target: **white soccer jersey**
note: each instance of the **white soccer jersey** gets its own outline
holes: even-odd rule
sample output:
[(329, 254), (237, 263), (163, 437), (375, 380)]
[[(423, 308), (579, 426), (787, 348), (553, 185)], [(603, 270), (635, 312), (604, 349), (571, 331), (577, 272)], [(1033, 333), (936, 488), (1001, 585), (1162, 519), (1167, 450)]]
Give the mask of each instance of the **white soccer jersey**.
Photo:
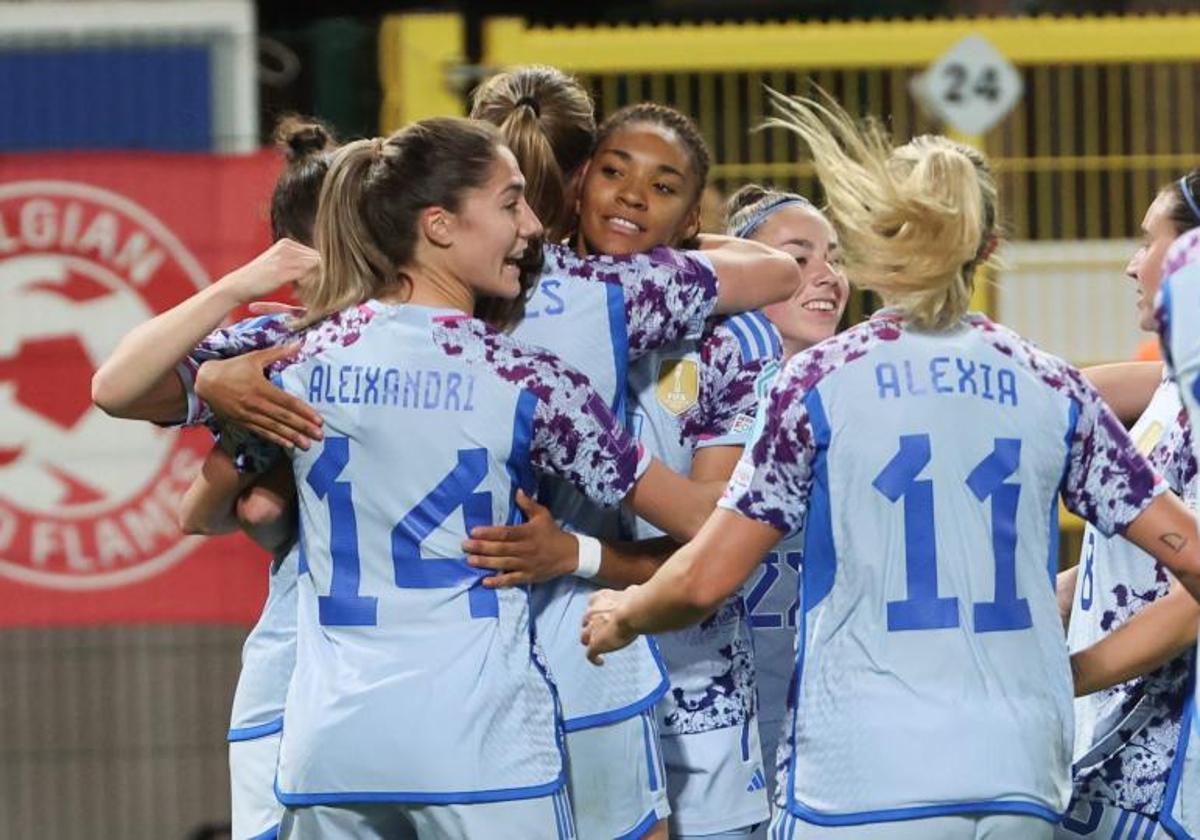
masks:
[(798, 616), (797, 703), (791, 719), (788, 784), (777, 800), (798, 818), (818, 824), (843, 825), (959, 813), (1018, 813), (1057, 821), (1069, 801), (1073, 685), (1052, 583), (1056, 568), (1057, 496), (1061, 485), (1069, 506), (1110, 534), (1123, 528), (1165, 487), (1079, 372), (981, 316), (969, 316), (949, 331), (929, 333), (909, 328), (896, 312), (887, 311), (790, 360), (771, 391), (764, 432), (747, 450), (720, 505), (786, 532), (806, 528)]
[(631, 488), (646, 463), (587, 379), (542, 350), (527, 347), (469, 317), (451, 311), (371, 302), (323, 320), (300, 334), (302, 350), (275, 368), (280, 387), (308, 401), (324, 417), (324, 440), (291, 455), (299, 494), (303, 564), (308, 570), (300, 582), (296, 666), (287, 698), (277, 784), (280, 800), (287, 806), (376, 801), (451, 804), (548, 796), (564, 783), (555, 698), (532, 637), (525, 589), (489, 590), (480, 585), (487, 573), (467, 566), (460, 544), (473, 526), (516, 521), (515, 489), (532, 487), (534, 467), (566, 477), (602, 504), (616, 504)]
[[(700, 254), (658, 248), (642, 255), (581, 257), (561, 246), (547, 246), (541, 275), (524, 318), (513, 331), (521, 341), (547, 348), (587, 375), (598, 392), (610, 398), (616, 416), (624, 418), (628, 363), (655, 349), (698, 334), (716, 303), (717, 283), (710, 263)], [(573, 731), (629, 718), (652, 706), (668, 688), (665, 670), (653, 639), (645, 637), (607, 658), (602, 670), (590, 665), (580, 651), (577, 634), (595, 584), (569, 575), (533, 588), (537, 634), (559, 687), (566, 729)], [(594, 506), (575, 489), (551, 478), (540, 485), (539, 498), (567, 528), (605, 538), (619, 537), (618, 518)]]
[(242, 666), (234, 696), (228, 740), (233, 741), (247, 740), (275, 733), (283, 728), (283, 702), (295, 662), (296, 594), (299, 560), (299, 543), (295, 543), (276, 555), (271, 564), (267, 598), (259, 619), (245, 640), (242, 650)]
[[(623, 419), (628, 362), (651, 350), (698, 333), (717, 302), (717, 279), (704, 255), (657, 248), (646, 254), (619, 257), (599, 256), (580, 257), (560, 245), (546, 245), (541, 275), (514, 335), (523, 342), (544, 347), (587, 376), (594, 387)], [(652, 705), (668, 687), (664, 668), (652, 640), (644, 640), (607, 659), (605, 669), (592, 668), (578, 652), (577, 628), (595, 586), (570, 576), (534, 589), (538, 634), (562, 692), (561, 700), (568, 729), (584, 728), (635, 715)], [(282, 316), (251, 318), (210, 334), (178, 368), (188, 399), (188, 424), (211, 422), (211, 410), (193, 393), (197, 366), (208, 360), (226, 358), (292, 340)], [(543, 475), (541, 498), (561, 521), (593, 524), (611, 517), (597, 511), (571, 484)], [(282, 713), (288, 680), (275, 681), (275, 669), (265, 666), (262, 675), (244, 673), (240, 679), (257, 685), (256, 696), (265, 699), (272, 686), (277, 719)], [(246, 438), (239, 448), (239, 464), (262, 469), (279, 451), (255, 438)], [(245, 662), (244, 669), (258, 671), (258, 658)], [(281, 648), (272, 655), (279, 659), (287, 652)], [(278, 609), (272, 615), (287, 618)], [(282, 644), (294, 649), (294, 640)]]
[[(1182, 712), (1194, 674), (1191, 652), (1146, 675), (1075, 700), (1074, 798), (1157, 818), (1174, 775), (1183, 769), (1174, 760), (1186, 730), (1181, 727)], [(1146, 606), (1168, 593), (1172, 581), (1166, 570), (1136, 546), (1121, 537), (1107, 538), (1091, 525), (1085, 529), (1067, 643), (1072, 654), (1099, 641)], [(1196, 463), (1192, 454), (1189, 430), (1175, 384), (1164, 381), (1130, 433), (1140, 450), (1176, 493), (1191, 505), (1195, 501)]]
[[(671, 688), (658, 705), (658, 720), (667, 767), (673, 831), (686, 835), (708, 834), (764, 822), (769, 815), (757, 728), (754, 653), (745, 604), (739, 591), (706, 620), (691, 628), (659, 634), (657, 640), (667, 665)], [(678, 473), (689, 475), (697, 449), (712, 446), (744, 446), (752, 429), (757, 403), (755, 387), (768, 368), (775, 369), (781, 349), (777, 331), (761, 313), (753, 312), (710, 321), (700, 338), (670, 345), (645, 356), (630, 368), (632, 429), (644, 448)], [(662, 536), (662, 532), (646, 521), (635, 518), (632, 529), (635, 540)]]

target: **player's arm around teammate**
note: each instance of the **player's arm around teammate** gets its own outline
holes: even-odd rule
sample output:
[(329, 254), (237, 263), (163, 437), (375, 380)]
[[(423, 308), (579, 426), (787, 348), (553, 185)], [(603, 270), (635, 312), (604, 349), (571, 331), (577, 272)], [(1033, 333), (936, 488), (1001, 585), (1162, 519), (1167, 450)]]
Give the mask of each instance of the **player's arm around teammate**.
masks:
[[(1194, 523), (1178, 499), (1166, 493), (1121, 427), (1076, 372), (983, 318), (964, 315), (973, 269), (994, 247), (995, 185), (979, 152), (928, 136), (893, 150), (877, 132), (860, 129), (828, 102), (784, 101), (789, 124), (811, 147), (848, 255), (851, 279), (881, 293), (891, 308), (821, 348), (794, 357), (772, 390), (763, 432), (744, 457), (718, 510), (697, 536), (642, 586), (596, 595), (582, 635), (593, 657), (624, 644), (633, 633), (682, 627), (711, 613), (752, 571), (763, 554), (798, 524), (806, 527), (804, 603), (798, 637), (799, 676), (786, 801), (775, 827), (796, 838), (975, 838), (980, 830), (1007, 838), (1049, 837), (1068, 800), (1071, 684), (1056, 610), (1044, 582), (1056, 491), (1062, 485), (1070, 507), (1145, 546), (1193, 589), (1200, 583), (1200, 552)], [(989, 388), (947, 390), (937, 372), (949, 363), (966, 370), (1012, 365), (1021, 382), (1020, 411), (1007, 411)], [(1010, 556), (978, 504), (1007, 479), (1015, 533), (1023, 535)], [(930, 657), (958, 657), (953, 679), (924, 666)], [(912, 765), (912, 752), (927, 749), (941, 737), (940, 760)], [(1023, 696), (1021, 720), (1003, 719), (1004, 697)], [(976, 769), (968, 757), (984, 749), (1003, 753), (1004, 759)], [(1016, 564), (1020, 607), (1006, 595), (1009, 557)], [(892, 372), (900, 366), (916, 377), (904, 385)], [(827, 762), (836, 756), (843, 774), (831, 779)], [(977, 561), (990, 543), (995, 565)], [(942, 516), (921, 526), (937, 504)], [(920, 582), (922, 561), (934, 576)]]

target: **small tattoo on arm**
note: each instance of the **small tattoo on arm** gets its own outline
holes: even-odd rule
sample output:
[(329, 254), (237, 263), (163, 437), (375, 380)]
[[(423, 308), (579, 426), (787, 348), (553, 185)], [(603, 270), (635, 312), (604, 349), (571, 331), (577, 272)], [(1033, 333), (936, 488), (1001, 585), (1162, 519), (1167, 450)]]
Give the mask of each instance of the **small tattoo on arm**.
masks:
[(1171, 533), (1162, 534), (1159, 540), (1176, 553), (1180, 552), (1188, 543), (1187, 539), (1181, 534), (1171, 532)]

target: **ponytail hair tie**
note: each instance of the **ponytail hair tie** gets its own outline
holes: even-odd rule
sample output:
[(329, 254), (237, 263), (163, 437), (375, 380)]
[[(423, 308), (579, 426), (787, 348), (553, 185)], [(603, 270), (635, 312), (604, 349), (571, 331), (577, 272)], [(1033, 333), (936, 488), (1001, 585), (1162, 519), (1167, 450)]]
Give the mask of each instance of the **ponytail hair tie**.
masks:
[(516, 103), (516, 107), (527, 106), (533, 111), (536, 117), (540, 117), (540, 107), (536, 99), (531, 96), (521, 96)]
[(1188, 176), (1184, 175), (1179, 179), (1178, 184), (1181, 192), (1194, 218), (1200, 223), (1200, 204), (1190, 188), (1188, 184)]

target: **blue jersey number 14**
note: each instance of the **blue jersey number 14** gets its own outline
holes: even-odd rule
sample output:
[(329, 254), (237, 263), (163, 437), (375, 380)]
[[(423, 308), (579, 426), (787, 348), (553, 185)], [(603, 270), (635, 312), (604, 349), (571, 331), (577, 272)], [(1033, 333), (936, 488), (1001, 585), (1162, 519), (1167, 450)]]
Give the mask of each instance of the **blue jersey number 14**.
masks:
[[(898, 452), (876, 477), (872, 485), (892, 503), (903, 501), (907, 598), (888, 602), (888, 631), (945, 629), (959, 626), (959, 606), (957, 597), (939, 595), (934, 510), (933, 480), (917, 478), (931, 460), (931, 443), (929, 434), (901, 435)], [(991, 542), (995, 575), (994, 600), (973, 604), (974, 632), (1011, 631), (1033, 626), (1028, 601), (1016, 594), (1016, 520), (1020, 486), (1006, 481), (1019, 469), (1021, 440), (1010, 438), (995, 438), (992, 452), (975, 466), (965, 480), (966, 487), (979, 503), (990, 502), (992, 527)]]
[[(420, 589), (468, 586), (469, 613), (473, 619), (498, 616), (497, 593), (477, 585), (484, 574), (467, 565), (463, 557), (423, 558), (420, 549), (422, 541), (461, 508), (465, 534), (477, 526), (492, 524), (492, 494), (478, 491), (488, 472), (488, 454), (484, 448), (458, 450), (457, 464), (393, 529), (390, 537), (396, 587)], [(337, 480), (350, 461), (349, 442), (346, 437), (327, 437), (323, 449), (308, 473), (307, 482), (318, 498), (327, 502), (330, 515), (330, 552), (332, 563), (329, 595), (318, 596), (320, 624), (324, 626), (374, 626), (377, 622), (377, 598), (359, 594), (361, 572), (357, 526), (350, 482)]]

